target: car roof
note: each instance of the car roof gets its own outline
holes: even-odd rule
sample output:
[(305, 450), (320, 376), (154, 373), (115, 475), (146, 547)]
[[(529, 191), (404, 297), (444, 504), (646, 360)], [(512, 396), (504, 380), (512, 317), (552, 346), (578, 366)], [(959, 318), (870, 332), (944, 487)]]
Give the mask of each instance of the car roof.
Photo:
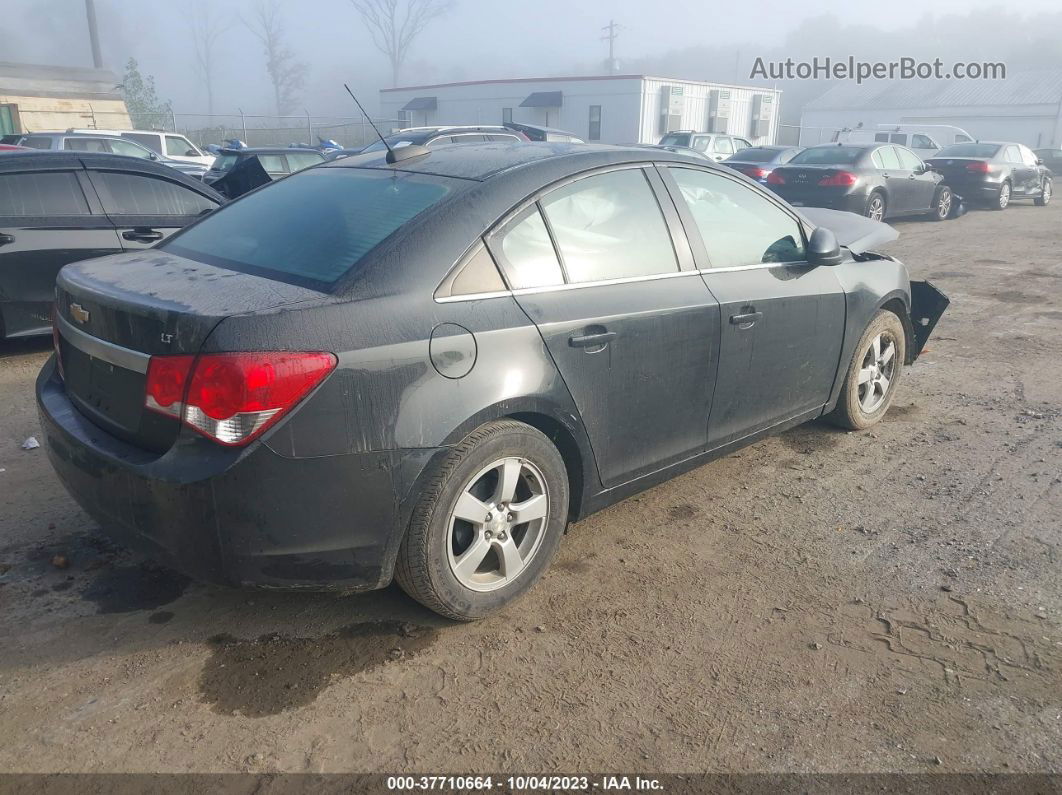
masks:
[(70, 151), (52, 151), (30, 150), (25, 152), (18, 151), (5, 154), (0, 160), (0, 172), (61, 170), (80, 169), (86, 167), (108, 169), (157, 175), (182, 183), (212, 197), (223, 198), (201, 181), (190, 177), (170, 166), (140, 158), (101, 153)]

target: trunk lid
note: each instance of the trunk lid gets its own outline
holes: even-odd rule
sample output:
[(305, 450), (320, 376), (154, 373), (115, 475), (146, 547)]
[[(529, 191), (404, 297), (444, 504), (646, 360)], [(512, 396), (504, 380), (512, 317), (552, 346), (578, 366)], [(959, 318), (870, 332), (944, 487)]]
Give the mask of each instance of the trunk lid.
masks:
[(83, 414), (113, 435), (144, 448), (162, 453), (172, 445), (180, 428), (178, 420), (145, 409), (147, 363), (152, 355), (196, 354), (218, 323), (231, 315), (267, 313), (290, 305), (332, 301), (331, 295), (186, 259), (160, 250), (151, 249), (140, 252), (110, 256), (67, 265), (59, 274), (56, 290), (57, 340), (68, 397)]
[(847, 169), (843, 166), (835, 165), (809, 165), (807, 166), (786, 166), (773, 169), (773, 173), (785, 180), (784, 185), (801, 188), (808, 187), (817, 187), (820, 180)]
[[(970, 172), (966, 166), (973, 163), (981, 163), (988, 162), (985, 158), (932, 158), (926, 161), (939, 173), (943, 176), (945, 180), (951, 183), (982, 180), (989, 172)], [(993, 170), (993, 166), (989, 163), (989, 170)]]

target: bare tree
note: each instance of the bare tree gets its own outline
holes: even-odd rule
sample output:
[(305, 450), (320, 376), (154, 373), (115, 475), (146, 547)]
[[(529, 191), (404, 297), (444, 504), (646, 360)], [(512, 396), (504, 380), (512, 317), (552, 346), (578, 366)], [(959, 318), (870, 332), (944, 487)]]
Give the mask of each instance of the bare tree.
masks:
[(374, 45), (388, 58), (392, 71), (392, 86), (397, 86), (399, 74), (414, 41), (430, 22), (448, 12), (452, 8), (453, 0), (349, 0), (372, 34)]
[(307, 67), (304, 62), (298, 61), (284, 42), (284, 26), (280, 11), (280, 0), (256, 0), (251, 19), (243, 19), (244, 24), (262, 43), (266, 58), (266, 68), (273, 87), (276, 111), (278, 115), (283, 115), (290, 110), (305, 82)]
[(208, 112), (213, 115), (214, 107), (215, 55), (218, 41), (231, 26), (231, 21), (222, 21), (213, 14), (213, 5), (205, 0), (198, 0), (192, 10), (190, 25), (196, 72), (206, 87)]

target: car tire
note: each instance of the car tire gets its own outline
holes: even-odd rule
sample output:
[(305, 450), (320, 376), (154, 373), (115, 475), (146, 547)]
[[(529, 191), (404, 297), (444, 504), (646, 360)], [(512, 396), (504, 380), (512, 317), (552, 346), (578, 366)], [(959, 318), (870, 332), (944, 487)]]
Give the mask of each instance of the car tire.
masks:
[[(901, 377), (906, 354), (906, 339), (903, 325), (896, 313), (879, 309), (862, 335), (855, 349), (836, 407), (827, 417), (834, 424), (850, 430), (863, 430), (879, 422), (889, 408)], [(891, 343), (892, 355), (887, 354), (887, 347)], [(888, 361), (882, 366), (881, 359), (887, 355)]]
[(949, 187), (944, 186), (940, 188), (935, 199), (930, 217), (933, 220), (938, 222), (948, 220), (952, 213), (952, 207), (954, 200), (954, 195)]
[[(395, 580), (409, 596), (440, 615), (460, 621), (476, 620), (497, 611), (525, 593), (541, 576), (552, 559), (568, 521), (569, 485), (566, 467), (560, 453), (545, 435), (529, 425), (511, 420), (489, 422), (472, 432), (447, 454), (418, 499), (396, 561)], [(530, 515), (542, 516), (521, 524), (520, 505)], [(503, 483), (510, 486), (510, 497), (504, 494)], [(475, 523), (461, 517), (475, 515)]]
[(1049, 204), (1053, 195), (1053, 191), (1052, 180), (1045, 178), (1042, 187), (1041, 195), (1033, 200), (1036, 206), (1045, 206)]
[(1012, 195), (1012, 189), (1010, 181), (1005, 181), (1001, 184), (994, 201), (990, 204), (991, 209), (999, 211), (1005, 210), (1009, 205)]
[(883, 191), (873, 191), (868, 198), (864, 213), (865, 217), (884, 222), (887, 215), (887, 200)]

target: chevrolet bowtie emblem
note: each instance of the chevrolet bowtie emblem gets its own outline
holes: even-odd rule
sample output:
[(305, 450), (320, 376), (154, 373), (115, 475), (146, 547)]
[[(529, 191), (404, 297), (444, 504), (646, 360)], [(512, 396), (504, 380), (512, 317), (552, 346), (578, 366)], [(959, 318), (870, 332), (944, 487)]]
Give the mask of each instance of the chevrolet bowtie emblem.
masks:
[(70, 303), (70, 314), (75, 321), (82, 325), (88, 322), (90, 318), (90, 313), (77, 303)]

